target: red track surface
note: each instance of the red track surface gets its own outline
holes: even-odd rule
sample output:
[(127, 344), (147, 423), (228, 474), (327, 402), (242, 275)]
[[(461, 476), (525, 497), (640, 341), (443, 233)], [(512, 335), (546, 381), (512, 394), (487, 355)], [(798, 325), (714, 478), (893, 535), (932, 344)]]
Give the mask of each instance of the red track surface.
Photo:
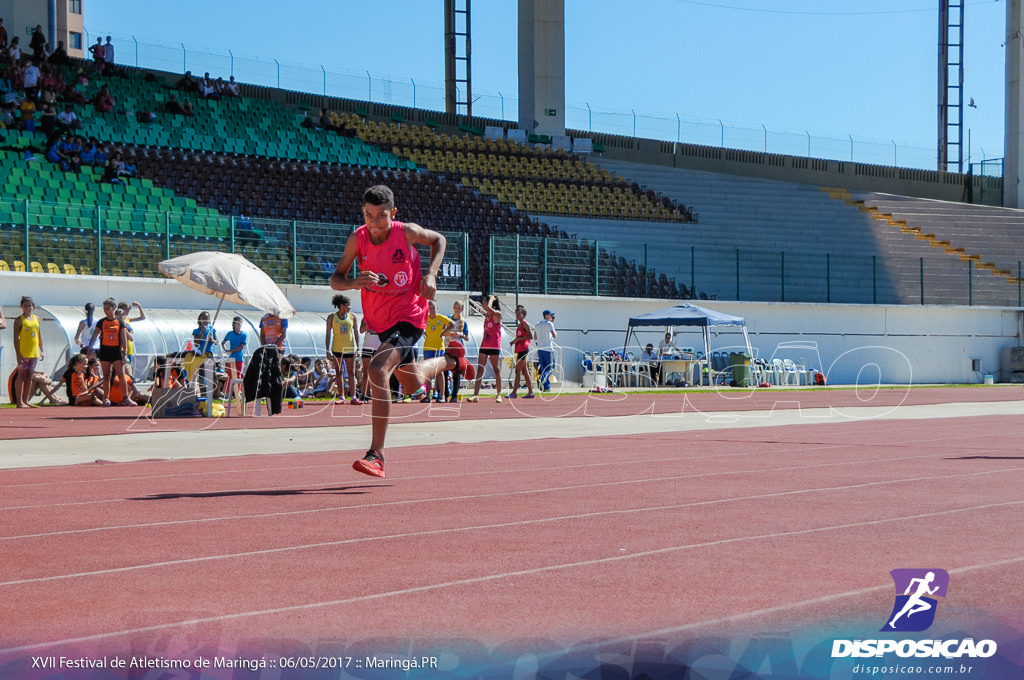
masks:
[[(349, 467), (364, 441), (338, 452), (6, 470), (0, 476), (0, 662), (32, 654), (133, 649), (172, 654), (182, 649), (229, 648), (313, 649), (329, 640), (464, 638), (487, 646), (536, 637), (569, 644), (588, 639), (701, 637), (841, 627), (864, 621), (856, 636), (875, 636), (894, 602), (889, 570), (905, 567), (944, 568), (951, 573), (950, 592), (940, 609), (942, 629), (1001, 627), (1024, 631), (1024, 563), (1019, 528), (1024, 525), (1024, 417), (986, 416), (940, 420), (876, 420), (680, 433), (388, 449), (388, 479), (364, 478)], [(131, 414), (115, 409), (48, 408), (0, 413), (2, 439), (123, 432)], [(530, 414), (605, 416), (680, 409), (681, 395), (569, 398), (515, 405)], [(691, 406), (712, 411), (801, 406), (866, 404), (852, 391), (754, 393), (748, 400), (691, 394)], [(868, 405), (1019, 399), (1020, 389), (880, 391)], [(272, 418), (220, 420), (215, 427), (274, 427), (366, 423), (367, 415), (340, 423), (328, 411), (313, 416), (308, 408)], [(463, 405), (460, 417), (513, 417), (515, 410), (490, 403)], [(209, 424), (199, 419), (145, 424), (145, 428), (187, 429)]]

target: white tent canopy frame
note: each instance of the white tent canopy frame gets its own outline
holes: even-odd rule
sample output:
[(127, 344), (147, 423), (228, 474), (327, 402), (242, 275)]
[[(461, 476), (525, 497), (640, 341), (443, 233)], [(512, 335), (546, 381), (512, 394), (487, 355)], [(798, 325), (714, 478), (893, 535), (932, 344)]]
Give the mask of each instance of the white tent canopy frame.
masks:
[(685, 327), (699, 327), (702, 331), (704, 346), (704, 356), (703, 363), (708, 363), (711, 355), (710, 328), (720, 326), (741, 327), (748, 355), (753, 358), (753, 352), (750, 343), (745, 318), (731, 315), (708, 309), (689, 303), (682, 304), (630, 318), (623, 349), (624, 354), (636, 327), (655, 326), (668, 328)]

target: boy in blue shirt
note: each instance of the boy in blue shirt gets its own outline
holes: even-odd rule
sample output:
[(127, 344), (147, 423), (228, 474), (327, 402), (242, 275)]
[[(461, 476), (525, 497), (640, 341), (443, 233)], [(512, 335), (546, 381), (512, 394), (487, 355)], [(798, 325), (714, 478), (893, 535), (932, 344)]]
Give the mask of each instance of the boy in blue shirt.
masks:
[(222, 346), (225, 351), (229, 354), (228, 370), (229, 380), (237, 379), (242, 379), (242, 372), (244, 361), (244, 352), (247, 342), (247, 334), (241, 331), (243, 320), (240, 316), (235, 316), (232, 321), (232, 330), (226, 334)]

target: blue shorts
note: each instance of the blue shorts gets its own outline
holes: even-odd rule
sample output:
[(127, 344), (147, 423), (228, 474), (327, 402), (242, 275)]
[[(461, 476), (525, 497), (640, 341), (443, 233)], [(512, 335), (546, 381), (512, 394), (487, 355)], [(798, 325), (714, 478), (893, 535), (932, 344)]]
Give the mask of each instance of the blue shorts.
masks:
[(424, 359), (429, 359), (437, 357), (441, 357), (445, 355), (445, 350), (433, 350), (423, 349), (423, 355)]

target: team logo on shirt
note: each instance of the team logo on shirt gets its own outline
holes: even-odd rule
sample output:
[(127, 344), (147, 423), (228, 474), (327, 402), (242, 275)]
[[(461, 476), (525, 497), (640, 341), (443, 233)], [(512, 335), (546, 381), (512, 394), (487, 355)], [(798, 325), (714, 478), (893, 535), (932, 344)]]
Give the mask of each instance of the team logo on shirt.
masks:
[(408, 282), (408, 276), (406, 272), (400, 270), (395, 276), (395, 281), (396, 285), (400, 287), (404, 287)]
[(392, 257), (393, 263), (404, 263), (406, 260), (406, 253), (404, 249), (400, 248), (396, 249)]

